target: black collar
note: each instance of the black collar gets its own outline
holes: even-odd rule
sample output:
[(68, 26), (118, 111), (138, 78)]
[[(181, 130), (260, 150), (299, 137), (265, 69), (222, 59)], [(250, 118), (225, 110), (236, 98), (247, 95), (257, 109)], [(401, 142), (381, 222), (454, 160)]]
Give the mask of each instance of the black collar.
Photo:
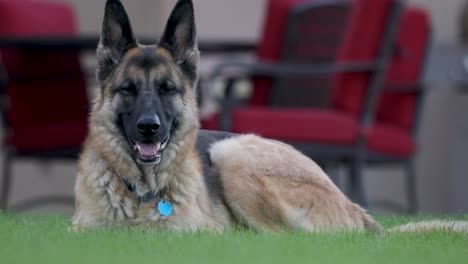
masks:
[(128, 190), (134, 194), (140, 201), (140, 203), (145, 203), (149, 202), (158, 197), (160, 197), (161, 192), (156, 192), (152, 191), (147, 193), (143, 196), (142, 197), (137, 195), (136, 191), (136, 187), (132, 184), (126, 179), (123, 179), (123, 181)]

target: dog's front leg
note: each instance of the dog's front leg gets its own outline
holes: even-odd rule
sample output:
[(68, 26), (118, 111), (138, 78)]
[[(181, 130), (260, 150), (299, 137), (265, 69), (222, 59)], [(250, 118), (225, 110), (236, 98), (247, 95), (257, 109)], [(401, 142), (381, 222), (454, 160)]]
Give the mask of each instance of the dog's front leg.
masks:
[(76, 199), (76, 211), (73, 220), (73, 225), (75, 230), (80, 230), (90, 228), (104, 227), (119, 224), (130, 224), (135, 217), (138, 205), (129, 195), (128, 190), (124, 188), (118, 177), (108, 170), (98, 175), (91, 174), (87, 175), (79, 174), (77, 180), (75, 187)]

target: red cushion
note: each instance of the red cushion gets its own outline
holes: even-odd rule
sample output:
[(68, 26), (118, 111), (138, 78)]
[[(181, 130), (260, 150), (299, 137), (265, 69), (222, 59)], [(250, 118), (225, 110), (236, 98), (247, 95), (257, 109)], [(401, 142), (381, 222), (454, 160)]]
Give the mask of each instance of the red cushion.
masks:
[(66, 76), (77, 71), (81, 72), (79, 60), (77, 54), (63, 53), (59, 53), (52, 51), (28, 51), (6, 48), (1, 48), (0, 53), (10, 80), (29, 78), (41, 78), (46, 75), (57, 74)]
[(16, 151), (20, 153), (42, 152), (75, 149), (79, 149), (87, 131), (87, 125), (86, 120), (79, 120), (75, 121), (71, 120), (58, 123), (48, 123), (28, 125), (14, 131), (8, 140), (8, 143), (13, 145)]
[(233, 115), (233, 132), (240, 133), (255, 133), (267, 137), (281, 140), (314, 143), (346, 144), (355, 142), (359, 132), (356, 121), (352, 119), (347, 115), (336, 112), (304, 109), (298, 109), (278, 110), (266, 108), (253, 107), (251, 108), (243, 108), (235, 111)]
[(419, 80), (423, 63), (426, 55), (427, 47), (429, 43), (430, 27), (429, 14), (424, 10), (413, 7), (406, 9), (403, 15), (399, 30), (397, 41), (397, 50), (393, 55), (392, 60), (387, 73), (387, 79), (398, 82), (413, 82)]
[(383, 91), (383, 92), (379, 100), (377, 111), (377, 116), (376, 118), (378, 122), (383, 122), (388, 123), (400, 128), (410, 131), (413, 126), (416, 108), (416, 93), (407, 93), (407, 94), (395, 92), (387, 91)]
[(85, 91), (85, 84), (81, 76), (69, 79), (35, 80), (20, 82), (10, 82), (7, 87), (8, 94), (11, 102), (10, 109), (8, 113), (8, 122), (13, 130), (20, 129), (25, 126), (47, 123), (63, 122), (70, 120), (87, 120), (88, 113), (87, 108), (88, 102)]
[[(347, 34), (337, 58), (341, 62), (366, 61), (375, 59), (378, 54), (384, 32), (388, 25), (388, 20), (392, 6), (393, 0), (356, 0), (350, 22)], [(360, 113), (367, 90), (370, 74), (366, 73), (349, 73), (337, 75), (334, 88), (333, 87), (332, 103), (335, 109), (358, 116)]]
[[(387, 21), (388, 16), (393, 0), (349, 0), (353, 5), (351, 13), (349, 26), (346, 30), (345, 40), (337, 56), (338, 61), (368, 60), (375, 58), (377, 53), (384, 26)], [(278, 61), (282, 50), (287, 13), (293, 5), (305, 1), (303, 0), (270, 0), (268, 4), (263, 34), (258, 47), (257, 56), (259, 60), (273, 61)], [(335, 108), (356, 115), (359, 113), (363, 98), (366, 90), (369, 77), (369, 74), (363, 73), (355, 73), (353, 74), (344, 74), (340, 75), (336, 78), (332, 101)], [(271, 78), (254, 78), (254, 90), (250, 101), (251, 105), (258, 106), (267, 104), (270, 90), (271, 82)]]
[[(0, 32), (5, 35), (22, 36), (27, 36), (36, 35), (40, 36), (45, 35), (61, 35), (73, 33), (75, 29), (74, 13), (72, 8), (67, 4), (49, 1), (25, 0), (0, 0), (0, 15), (2, 23), (0, 25)], [(47, 24), (47, 28), (43, 26)]]
[[(19, 151), (24, 152), (54, 150), (78, 148), (85, 136), (88, 112), (87, 108), (88, 103), (84, 78), (81, 70), (77, 53), (36, 50), (38, 51), (10, 48), (2, 48), (0, 52), (9, 78), (6, 88), (10, 102), (7, 115), (10, 135), (8, 137), (8, 142)], [(75, 35), (76, 31), (75, 19), (73, 10), (68, 4), (53, 2), (25, 0), (0, 0), (0, 36), (37, 36), (42, 37)]]
[[(427, 48), (429, 43), (430, 25), (428, 14), (423, 10), (415, 8), (409, 8), (404, 12), (399, 32), (396, 51), (393, 55), (386, 77), (387, 81), (391, 83), (407, 85), (410, 89), (415, 87), (420, 79), (425, 60)], [(382, 93), (379, 104), (377, 115), (377, 121), (384, 122), (400, 127), (409, 131), (412, 127), (414, 121), (416, 102), (416, 95), (413, 93), (404, 93), (392, 92), (387, 90)]]
[(414, 140), (406, 130), (393, 126), (385, 124), (376, 124), (373, 128), (369, 130), (368, 135), (367, 147), (369, 151), (381, 154), (403, 157), (407, 157), (413, 154), (416, 148), (416, 144)]
[[(68, 4), (53, 2), (25, 0), (0, 0), (0, 35), (5, 36), (37, 36), (41, 37), (54, 36), (71, 36), (77, 32), (73, 10)], [(39, 77), (45, 74), (55, 73), (66, 74), (80, 68), (77, 54), (50, 52), (28, 50), (28, 51), (11, 48), (3, 48), (0, 50), (3, 63), (6, 67), (10, 79), (29, 77), (34, 76)]]
[[(311, 144), (324, 144), (343, 145), (347, 146), (355, 143), (360, 133), (357, 122), (348, 115), (336, 112), (323, 111), (319, 110), (299, 109), (278, 110), (258, 107), (252, 107), (250, 108), (242, 108), (235, 111), (233, 121), (233, 132), (240, 133), (255, 133), (270, 138), (281, 140)], [(368, 150), (376, 153), (402, 157), (406, 157), (414, 153), (416, 146), (414, 140), (406, 130), (391, 125), (379, 123), (365, 133), (368, 139), (367, 144)], [(202, 126), (204, 129), (215, 130), (219, 129), (219, 116), (215, 114), (212, 118), (202, 121)]]
[[(266, 9), (266, 15), (264, 20), (263, 31), (260, 41), (258, 45), (256, 54), (259, 61), (264, 61), (275, 62), (279, 60), (283, 45), (283, 40), (285, 32), (286, 22), (288, 12), (291, 6), (296, 3), (306, 1), (304, 0), (269, 0)], [(271, 84), (271, 78), (257, 77), (253, 79), (255, 88), (250, 101), (252, 105), (265, 105), (268, 101), (268, 96)]]
[(201, 120), (200, 121), (200, 125), (202, 129), (211, 130), (220, 130), (220, 118), (219, 113), (216, 113), (211, 116), (208, 117)]

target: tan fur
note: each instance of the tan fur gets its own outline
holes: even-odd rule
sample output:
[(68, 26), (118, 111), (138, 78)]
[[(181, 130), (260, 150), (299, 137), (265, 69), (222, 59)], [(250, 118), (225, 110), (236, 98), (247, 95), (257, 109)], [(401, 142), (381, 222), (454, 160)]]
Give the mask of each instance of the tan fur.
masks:
[(155, 53), (159, 56), (163, 57), (169, 60), (173, 60), (173, 56), (165, 49), (161, 48), (157, 48), (155, 51)]
[(438, 232), (449, 232), (464, 233), (468, 233), (468, 221), (448, 221), (434, 220), (432, 221), (414, 222), (392, 228), (388, 230), (389, 232), (406, 233), (417, 233)]
[(333, 183), (318, 165), (290, 146), (277, 141), (265, 139), (252, 135), (245, 135), (226, 140), (215, 144), (210, 151), (213, 163), (221, 173), (221, 181), (226, 192), (226, 200), (236, 215), (243, 222), (258, 229), (275, 230), (283, 229), (292, 230), (319, 231), (328, 230), (360, 230), (371, 229), (376, 231), (380, 230), (379, 225), (357, 205), (352, 203)]

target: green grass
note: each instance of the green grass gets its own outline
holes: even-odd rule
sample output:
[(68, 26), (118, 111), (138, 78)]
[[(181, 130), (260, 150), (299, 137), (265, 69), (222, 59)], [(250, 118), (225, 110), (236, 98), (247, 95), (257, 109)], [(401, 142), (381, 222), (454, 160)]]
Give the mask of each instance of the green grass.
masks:
[[(287, 264), (306, 263), (468, 263), (468, 235), (438, 232), (429, 234), (389, 234), (379, 235), (366, 233), (310, 234), (257, 234), (251, 231), (237, 231), (221, 235), (209, 233), (181, 234), (135, 229), (113, 230), (103, 230), (76, 234), (67, 230), (70, 225), (69, 219), (57, 216), (24, 216), (5, 215), (0, 212), (0, 263), (63, 263), (67, 264), (78, 263), (125, 263), (129, 264), (138, 263), (279, 263)], [(387, 227), (407, 222), (415, 219), (401, 218), (379, 218), (380, 222)], [(467, 216), (461, 218), (468, 220)]]

